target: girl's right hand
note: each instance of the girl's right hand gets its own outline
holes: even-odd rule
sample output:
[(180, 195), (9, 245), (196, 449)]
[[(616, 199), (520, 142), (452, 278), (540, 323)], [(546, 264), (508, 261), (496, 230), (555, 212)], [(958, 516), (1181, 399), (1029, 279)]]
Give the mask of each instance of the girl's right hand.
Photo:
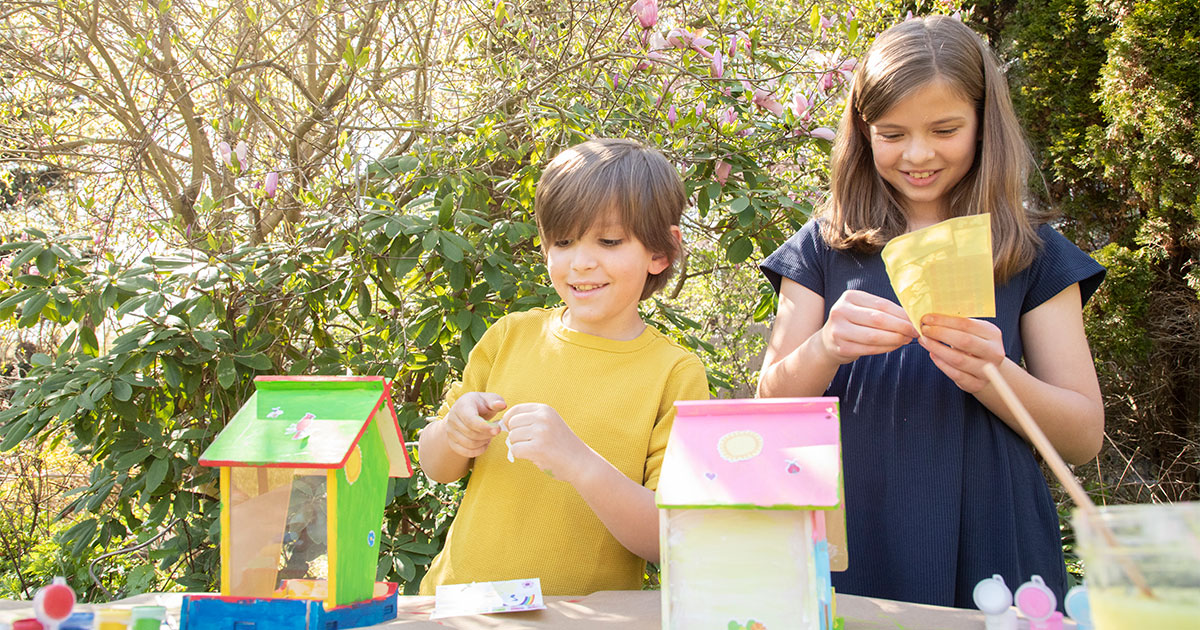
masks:
[(903, 309), (894, 302), (866, 292), (851, 289), (844, 292), (831, 308), (828, 318), (819, 332), (821, 347), (830, 358), (840, 364), (846, 364), (862, 356), (887, 353), (908, 343), (919, 335)]
[(484, 453), (493, 438), (501, 432), (499, 424), (488, 421), (507, 406), (504, 399), (497, 394), (482, 392), (467, 392), (459, 397), (444, 418), (448, 446), (454, 453), (467, 458), (474, 458)]

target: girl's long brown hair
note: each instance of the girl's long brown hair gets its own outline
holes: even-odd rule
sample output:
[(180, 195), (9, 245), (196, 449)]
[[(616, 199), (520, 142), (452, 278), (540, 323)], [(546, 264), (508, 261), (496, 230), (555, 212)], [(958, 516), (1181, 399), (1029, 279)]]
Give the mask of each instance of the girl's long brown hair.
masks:
[(1006, 82), (991, 47), (961, 21), (945, 16), (930, 16), (897, 24), (878, 36), (854, 74), (851, 92), (833, 148), (830, 196), (822, 210), (824, 238), (833, 248), (869, 252), (877, 251), (891, 239), (907, 231), (906, 215), (891, 186), (880, 176), (874, 165), (868, 125), (909, 95), (933, 81), (940, 80), (976, 106), (978, 118), (977, 145), (974, 163), (963, 179), (949, 191), (952, 216), (991, 213), (995, 279), (1001, 283), (1031, 264), (1041, 244), (1035, 228), (1047, 218), (1026, 201), (1027, 179), (1035, 164), (1012, 106)]

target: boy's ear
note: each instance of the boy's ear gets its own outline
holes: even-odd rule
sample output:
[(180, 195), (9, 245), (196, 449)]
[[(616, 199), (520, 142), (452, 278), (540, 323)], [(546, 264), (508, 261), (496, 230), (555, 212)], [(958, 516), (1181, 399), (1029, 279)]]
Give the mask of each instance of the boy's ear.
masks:
[[(652, 257), (649, 269), (648, 270), (650, 274), (655, 275), (661, 273), (671, 265), (673, 258), (667, 254), (661, 253), (656, 253)], [(682, 236), (680, 228), (676, 225), (671, 225), (670, 230), (671, 238), (675, 241), (676, 259), (682, 250)]]

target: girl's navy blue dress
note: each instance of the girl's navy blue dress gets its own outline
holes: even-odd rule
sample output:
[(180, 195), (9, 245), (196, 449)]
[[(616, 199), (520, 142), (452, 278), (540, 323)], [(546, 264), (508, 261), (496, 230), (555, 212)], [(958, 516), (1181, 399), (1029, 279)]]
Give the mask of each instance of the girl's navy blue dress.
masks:
[[(938, 605), (974, 608), (971, 591), (979, 580), (1000, 573), (1012, 590), (1037, 573), (1057, 595), (1060, 606), (1067, 586), (1058, 515), (1031, 446), (974, 398), (961, 390), (933, 364), (926, 350), (914, 342), (889, 353), (859, 358), (839, 369), (825, 394), (840, 399), (850, 569), (832, 576), (837, 592)], [(818, 221), (812, 220), (762, 263), (762, 270), (777, 291), (784, 276), (825, 297), (825, 315), (844, 291), (855, 288), (897, 302), (880, 255), (834, 251), (821, 237)], [(1024, 358), (1018, 318), (1076, 282), (1085, 303), (1103, 279), (1105, 269), (1050, 227), (1037, 230), (1045, 245), (1030, 266), (996, 289), (996, 324), (1002, 331), (1007, 357), (1020, 364)]]

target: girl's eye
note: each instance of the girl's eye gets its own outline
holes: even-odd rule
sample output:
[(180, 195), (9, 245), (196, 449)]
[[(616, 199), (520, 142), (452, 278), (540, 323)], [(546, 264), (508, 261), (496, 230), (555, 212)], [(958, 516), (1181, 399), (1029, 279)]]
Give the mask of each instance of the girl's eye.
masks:
[(959, 128), (947, 128), (945, 129), (939, 129), (935, 130), (935, 134), (946, 136), (954, 134)]
[(890, 141), (895, 140), (900, 138), (902, 134), (898, 133), (879, 133), (878, 136), (882, 139), (886, 141)]
[(609, 247), (614, 247), (618, 246), (622, 243), (622, 239), (600, 239), (600, 243), (604, 246)]
[(572, 239), (561, 239), (554, 241), (553, 246), (558, 247), (567, 247), (572, 243)]

